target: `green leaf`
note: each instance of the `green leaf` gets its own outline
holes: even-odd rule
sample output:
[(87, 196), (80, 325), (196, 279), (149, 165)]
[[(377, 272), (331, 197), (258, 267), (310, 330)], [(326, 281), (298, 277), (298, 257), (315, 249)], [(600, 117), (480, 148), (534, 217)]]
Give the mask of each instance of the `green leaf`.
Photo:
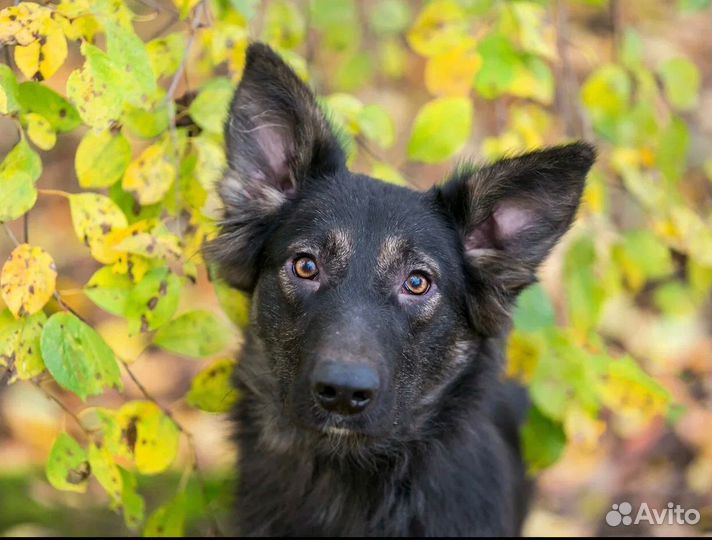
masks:
[(531, 407), (527, 421), (521, 431), (524, 458), (528, 466), (530, 473), (535, 473), (553, 464), (562, 456), (566, 443), (566, 438), (563, 427), (560, 423), (554, 421), (543, 415), (536, 407)]
[(122, 492), (121, 505), (123, 512), (125, 524), (131, 530), (136, 530), (144, 520), (145, 504), (143, 497), (137, 491), (137, 482), (134, 474), (120, 467), (119, 468), (122, 479), (123, 490)]
[(125, 77), (111, 59), (100, 49), (88, 43), (83, 43), (81, 49), (86, 59), (84, 66), (79, 70), (72, 72), (67, 81), (67, 96), (77, 107), (81, 119), (88, 125), (97, 130), (101, 130), (109, 128), (113, 122), (117, 121), (121, 114), (125, 98), (121, 82)]
[(109, 313), (119, 316), (124, 316), (129, 296), (134, 285), (128, 275), (115, 272), (111, 266), (106, 266), (101, 268), (93, 274), (84, 289), (85, 293), (95, 304)]
[(236, 362), (231, 359), (222, 359), (214, 362), (195, 377), (192, 382), (190, 390), (186, 397), (187, 401), (190, 405), (207, 412), (222, 413), (229, 411), (238, 399), (238, 391), (230, 384)]
[(248, 295), (231, 287), (221, 280), (213, 281), (216, 294), (221, 307), (225, 313), (238, 328), (245, 328), (248, 326), (250, 317), (250, 307), (251, 301)]
[(518, 298), (516, 308), (513, 315), (514, 326), (519, 330), (525, 332), (532, 332), (543, 329), (552, 327), (556, 325), (554, 309), (549, 296), (544, 288), (539, 284), (534, 284), (520, 294)]
[(154, 138), (164, 132), (170, 124), (170, 120), (168, 112), (168, 105), (162, 101), (148, 110), (141, 108), (127, 105), (122, 117), (125, 127), (134, 135), (141, 138), (148, 139)]
[(153, 73), (159, 78), (169, 76), (175, 73), (178, 69), (186, 51), (187, 40), (184, 32), (174, 32), (165, 36), (158, 38), (152, 40), (146, 44), (146, 49), (151, 65)]
[(89, 463), (91, 468), (91, 472), (112, 500), (112, 504), (117, 505), (121, 504), (123, 489), (123, 480), (120, 472), (109, 449), (105, 446), (98, 447), (93, 441), (89, 443), (88, 453)]
[(191, 357), (202, 358), (221, 352), (228, 345), (230, 338), (228, 328), (210, 312), (200, 310), (196, 310), (185, 313), (161, 327), (155, 334), (153, 343), (168, 351)]
[(20, 140), (7, 155), (0, 165), (0, 181), (8, 179), (19, 172), (23, 172), (30, 176), (33, 182), (37, 180), (41, 174), (42, 170), (42, 164), (41, 159), (37, 153), (32, 149), (23, 137)]
[(1, 107), (0, 105), (0, 114), (11, 114), (16, 112), (20, 109), (19, 98), (19, 86), (14, 73), (10, 67), (4, 64), (0, 64), (0, 93), (5, 97)]
[(669, 124), (661, 134), (656, 155), (658, 166), (665, 176), (667, 180), (671, 185), (675, 185), (682, 177), (686, 169), (687, 161), (687, 153), (690, 140), (690, 136), (688, 128), (684, 120), (678, 117), (673, 117)]
[(370, 11), (368, 22), (373, 31), (378, 34), (395, 34), (403, 32), (406, 30), (412, 18), (412, 13), (411, 6), (407, 0), (380, 0)]
[(132, 30), (124, 28), (109, 20), (104, 20), (103, 25), (106, 31), (107, 51), (108, 57), (112, 60), (120, 74), (120, 78), (113, 82), (122, 86), (124, 99), (134, 105), (139, 106), (144, 103), (156, 92), (157, 86), (150, 59), (143, 42)]
[(58, 436), (53, 445), (46, 466), (46, 473), (49, 483), (57, 489), (82, 493), (86, 491), (90, 474), (90, 468), (86, 452), (71, 436), (63, 432)]
[(45, 368), (40, 352), (40, 338), (43, 327), (47, 319), (46, 315), (41, 311), (30, 316), (16, 319), (9, 310), (5, 310), (0, 313), (0, 366), (10, 368), (11, 377), (10, 383), (17, 379), (26, 380), (33, 378), (43, 372)]
[(218, 134), (222, 134), (229, 105), (234, 89), (232, 84), (227, 78), (215, 78), (206, 84), (192, 103), (189, 108), (190, 115), (199, 126), (206, 131)]
[(47, 368), (59, 385), (76, 394), (83, 400), (88, 396), (100, 395), (107, 388), (121, 389), (122, 385), (118, 365), (113, 352), (96, 331), (72, 314), (61, 312), (51, 316), (45, 325), (41, 338), (41, 352)]
[(0, 188), (3, 198), (3, 203), (0, 207), (0, 222), (6, 222), (11, 221), (20, 217), (30, 210), (35, 205), (37, 198), (37, 191), (34, 183), (30, 175), (23, 171), (18, 171), (11, 175), (5, 175), (0, 172)]
[(453, 97), (436, 99), (427, 103), (421, 108), (416, 117), (408, 146), (408, 158), (429, 163), (436, 163), (444, 161), (452, 157), (464, 147), (470, 135), (473, 111), (472, 102), (466, 98)]
[(148, 519), (143, 534), (146, 537), (179, 537), (183, 536), (185, 523), (185, 517), (186, 508), (183, 494), (178, 494), (173, 501), (158, 508)]
[(700, 74), (695, 64), (686, 58), (679, 57), (668, 60), (661, 65), (659, 72), (662, 79), (666, 96), (672, 106), (681, 110), (689, 110), (693, 108), (697, 105), (700, 88)]
[(0, 207), (0, 222), (11, 221), (20, 217), (33, 207), (37, 199), (37, 192), (35, 186), (35, 182), (42, 172), (42, 163), (37, 153), (31, 149), (24, 136), (7, 155), (0, 165), (0, 191), (3, 197), (3, 203)]
[(170, 466), (177, 455), (180, 432), (172, 419), (165, 415), (155, 403), (147, 401), (132, 401), (122, 406), (117, 413), (116, 418), (121, 438), (120, 444), (124, 447), (120, 454), (132, 456), (138, 471), (142, 474), (150, 475), (162, 472)]
[(129, 321), (129, 333), (134, 334), (156, 329), (169, 321), (177, 309), (180, 296), (181, 280), (167, 268), (157, 268), (148, 272), (138, 284), (134, 287), (129, 296), (126, 307), (126, 317)]
[(483, 63), (475, 78), (474, 85), (477, 92), (485, 98), (492, 99), (506, 92), (515, 78), (517, 67), (521, 64), (521, 60), (511, 41), (505, 35), (491, 34), (478, 43), (477, 51), (482, 59)]
[(127, 139), (120, 133), (114, 133), (109, 130), (95, 132), (90, 130), (83, 137), (77, 149), (75, 157), (75, 167), (80, 186), (84, 188), (101, 188), (110, 186), (120, 179), (131, 161), (132, 153), (131, 147)]
[(645, 229), (628, 231), (624, 233), (622, 241), (619, 245), (613, 247), (612, 252), (613, 257), (620, 267), (630, 288), (635, 292), (639, 292), (648, 280), (663, 278), (673, 273), (674, 267), (670, 251), (664, 243), (660, 241), (652, 231)]
[(54, 130), (61, 133), (72, 131), (80, 124), (80, 117), (74, 106), (58, 93), (46, 86), (35, 82), (24, 82), (18, 86), (18, 99), (22, 113), (33, 113), (38, 114), (46, 119)]
[(570, 323), (577, 331), (584, 335), (597, 326), (605, 297), (605, 290), (601, 281), (595, 274), (594, 267), (596, 259), (595, 247), (591, 238), (580, 238), (572, 244), (565, 257), (564, 272), (564, 286), (568, 294), (566, 298)]
[(361, 132), (369, 139), (373, 141), (382, 148), (389, 148), (395, 141), (395, 128), (392, 119), (386, 110), (382, 107), (378, 105), (367, 105), (358, 113), (357, 120)]

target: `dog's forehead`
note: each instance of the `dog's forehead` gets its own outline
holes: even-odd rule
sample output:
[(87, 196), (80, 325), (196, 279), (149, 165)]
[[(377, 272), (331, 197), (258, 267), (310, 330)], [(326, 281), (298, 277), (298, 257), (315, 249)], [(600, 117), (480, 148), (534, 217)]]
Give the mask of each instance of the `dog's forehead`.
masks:
[(296, 217), (303, 225), (295, 228), (293, 233), (305, 232), (308, 236), (320, 238), (322, 243), (337, 251), (345, 252), (366, 249), (380, 253), (385, 257), (390, 253), (400, 252), (420, 244), (427, 244), (443, 234), (444, 223), (442, 217), (433, 210), (432, 200), (427, 194), (388, 184), (364, 176), (350, 175), (306, 194), (299, 205)]

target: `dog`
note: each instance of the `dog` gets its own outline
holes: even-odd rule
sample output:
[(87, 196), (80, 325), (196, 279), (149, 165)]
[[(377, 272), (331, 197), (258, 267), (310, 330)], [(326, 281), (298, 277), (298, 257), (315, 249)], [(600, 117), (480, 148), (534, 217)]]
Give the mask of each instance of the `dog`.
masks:
[(268, 45), (253, 42), (247, 50), (244, 73), (233, 98), (226, 123), (227, 169), (218, 189), (225, 208), (217, 236), (207, 248), (208, 257), (228, 284), (251, 295), (251, 321), (234, 379), (242, 397), (234, 412), (239, 474), (234, 513), (238, 534), (256, 536), (518, 536), (526, 512), (529, 484), (519, 447), (518, 429), (527, 414), (528, 400), (524, 389), (501, 380), (505, 343), (517, 294), (536, 280), (536, 269), (574, 220), (595, 149), (584, 141), (540, 150), (481, 166), (461, 166), (446, 182), (423, 193), (350, 172), (337, 134), (308, 88)]

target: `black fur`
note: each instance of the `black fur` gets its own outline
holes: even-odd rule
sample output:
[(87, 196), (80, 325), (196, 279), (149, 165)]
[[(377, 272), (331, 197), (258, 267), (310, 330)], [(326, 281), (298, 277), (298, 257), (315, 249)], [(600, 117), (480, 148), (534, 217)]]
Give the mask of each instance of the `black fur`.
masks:
[[(228, 283), (252, 294), (251, 325), (234, 379), (243, 397), (235, 412), (239, 458), (239, 491), (235, 509), (236, 526), (242, 535), (459, 535), (517, 535), (525, 513), (527, 485), (519, 451), (518, 430), (528, 402), (524, 390), (499, 380), (510, 310), (519, 292), (534, 281), (537, 266), (573, 220), (594, 151), (584, 142), (543, 150), (477, 168), (462, 168), (445, 184), (422, 194), (347, 171), (342, 151), (310, 92), (269, 47), (256, 43), (248, 49), (245, 73), (234, 98), (226, 133), (230, 167), (220, 188), (225, 207), (220, 236), (206, 249)], [(331, 413), (317, 406), (309, 381), (314, 368), (326, 361), (370, 366), (381, 383), (366, 411), (349, 417)], [(423, 296), (407, 295), (401, 285), (412, 270), (425, 274), (433, 284)], [(319, 264), (318, 280), (299, 279), (293, 271), (292, 260), (306, 254)]]

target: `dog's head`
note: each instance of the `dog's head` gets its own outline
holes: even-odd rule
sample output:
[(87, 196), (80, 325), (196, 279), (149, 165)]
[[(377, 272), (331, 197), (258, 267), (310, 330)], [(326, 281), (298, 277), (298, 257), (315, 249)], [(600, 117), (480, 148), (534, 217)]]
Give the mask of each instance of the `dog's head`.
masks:
[(299, 427), (313, 437), (355, 434), (362, 441), (404, 438), (425, 421), (423, 415), (465, 371), (486, 371), (486, 360), (477, 353), (483, 341), (506, 332), (510, 309), (518, 293), (534, 281), (537, 266), (572, 222), (595, 151), (581, 142), (534, 152), (481, 167), (462, 168), (441, 186), (422, 193), (349, 172), (337, 139), (310, 91), (278, 56), (265, 45), (255, 44), (248, 49), (245, 71), (234, 98), (226, 128), (228, 170), (219, 188), (225, 207), (221, 233), (208, 249), (230, 285), (253, 294), (252, 333), (265, 355), (265, 365), (251, 371), (270, 381), (275, 391), (272, 423)]

